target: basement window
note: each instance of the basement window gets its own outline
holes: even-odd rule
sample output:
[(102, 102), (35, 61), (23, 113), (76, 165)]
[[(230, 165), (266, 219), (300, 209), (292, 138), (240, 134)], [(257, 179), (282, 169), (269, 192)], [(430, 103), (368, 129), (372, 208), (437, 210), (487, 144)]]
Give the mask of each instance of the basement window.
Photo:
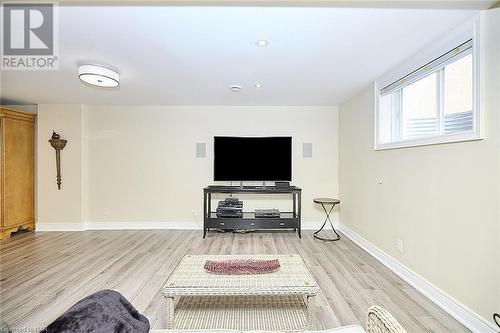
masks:
[(378, 101), (375, 149), (386, 149), (480, 139), (479, 132), (479, 122), (478, 83), (473, 48), (473, 40), (469, 39), (430, 62), (384, 87), (376, 92)]

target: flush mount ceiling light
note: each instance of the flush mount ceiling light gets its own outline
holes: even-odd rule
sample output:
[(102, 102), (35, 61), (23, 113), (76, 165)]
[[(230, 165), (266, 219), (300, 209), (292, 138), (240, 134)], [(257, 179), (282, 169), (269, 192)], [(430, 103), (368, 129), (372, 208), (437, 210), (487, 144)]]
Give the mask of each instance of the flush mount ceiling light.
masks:
[(257, 83), (253, 86), (255, 86), (255, 88), (260, 89), (258, 88), (262, 88), (263, 85), (261, 83)]
[(266, 40), (262, 39), (263, 40), (258, 40), (256, 41), (256, 45), (260, 47), (264, 47), (268, 45), (270, 43)]
[(233, 92), (240, 92), (242, 90), (242, 86), (238, 85), (233, 85), (229, 86), (229, 89)]
[(79, 68), (79, 79), (85, 83), (96, 87), (113, 88), (119, 86), (119, 74), (111, 69), (96, 65), (81, 65)]

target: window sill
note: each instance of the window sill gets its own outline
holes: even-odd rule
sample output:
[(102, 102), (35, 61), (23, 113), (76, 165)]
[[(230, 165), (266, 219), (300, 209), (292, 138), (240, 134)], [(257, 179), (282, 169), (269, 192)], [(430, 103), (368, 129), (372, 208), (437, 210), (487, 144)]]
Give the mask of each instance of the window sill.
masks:
[(394, 149), (432, 145), (433, 145), (462, 142), (467, 141), (475, 141), (484, 139), (480, 134), (472, 132), (467, 133), (453, 134), (447, 135), (443, 135), (418, 139), (401, 141), (382, 144), (377, 145), (374, 149), (375, 151)]

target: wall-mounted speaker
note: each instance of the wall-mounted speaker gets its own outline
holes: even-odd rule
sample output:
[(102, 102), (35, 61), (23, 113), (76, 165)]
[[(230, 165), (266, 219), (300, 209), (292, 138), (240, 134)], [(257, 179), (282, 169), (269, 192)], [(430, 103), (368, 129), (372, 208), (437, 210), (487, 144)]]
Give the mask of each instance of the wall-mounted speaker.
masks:
[(206, 158), (206, 143), (196, 143), (196, 157), (199, 158)]
[(311, 158), (312, 156), (312, 143), (303, 143), (303, 157), (306, 158)]

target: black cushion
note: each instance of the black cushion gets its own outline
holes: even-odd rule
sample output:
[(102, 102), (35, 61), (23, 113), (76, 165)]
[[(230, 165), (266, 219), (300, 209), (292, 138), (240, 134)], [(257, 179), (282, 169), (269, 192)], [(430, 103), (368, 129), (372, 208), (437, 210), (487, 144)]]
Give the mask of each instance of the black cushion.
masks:
[(65, 312), (45, 329), (42, 333), (88, 333), (92, 332), (105, 333), (148, 333), (150, 328), (149, 320), (142, 315), (118, 292), (111, 290), (102, 290), (84, 298), (78, 302)]

